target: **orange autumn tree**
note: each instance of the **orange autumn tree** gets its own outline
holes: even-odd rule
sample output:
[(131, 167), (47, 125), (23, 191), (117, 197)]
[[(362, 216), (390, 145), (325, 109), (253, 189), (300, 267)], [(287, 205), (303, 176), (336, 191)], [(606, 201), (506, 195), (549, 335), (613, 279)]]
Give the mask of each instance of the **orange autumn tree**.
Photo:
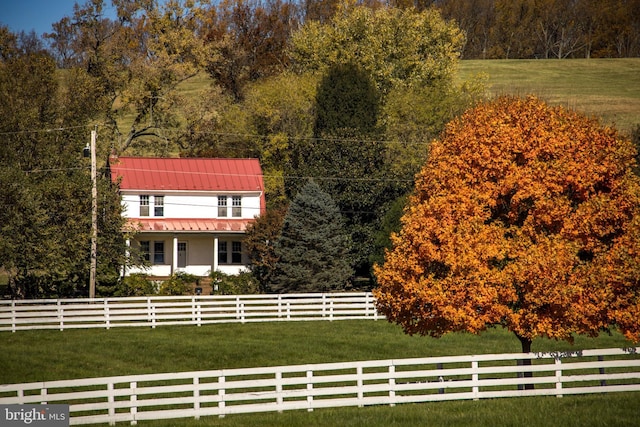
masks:
[(640, 339), (640, 181), (632, 172), (635, 151), (630, 141), (621, 138), (613, 129), (600, 126), (597, 121), (559, 107), (550, 107), (534, 97), (524, 99), (503, 97), (471, 110), (449, 124), (440, 140), (433, 142), (427, 163), (417, 177), (416, 187), (403, 216), (401, 231), (392, 237), (393, 249), (387, 252), (384, 264), (375, 268), (378, 284), (375, 294), (378, 308), (392, 322), (400, 324), (406, 333), (439, 337), (448, 332), (463, 331), (479, 333), (491, 326), (500, 325), (513, 332), (521, 342), (523, 352), (530, 352), (532, 339), (540, 337), (571, 341), (575, 333), (596, 336), (601, 331), (615, 326), (633, 341)]

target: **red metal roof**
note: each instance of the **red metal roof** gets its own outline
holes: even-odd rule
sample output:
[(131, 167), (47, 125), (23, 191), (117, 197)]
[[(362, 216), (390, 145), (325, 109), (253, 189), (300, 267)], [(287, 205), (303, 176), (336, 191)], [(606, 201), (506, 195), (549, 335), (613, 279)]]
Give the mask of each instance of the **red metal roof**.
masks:
[(120, 188), (124, 190), (167, 190), (200, 191), (264, 191), (264, 186), (261, 167), (258, 159), (200, 158), (160, 158), (138, 157), (119, 157), (110, 159), (111, 177), (114, 182), (120, 179)]
[(129, 218), (127, 225), (127, 229), (138, 232), (204, 232), (208, 231), (225, 232), (244, 232), (248, 224), (253, 223), (252, 219), (178, 219), (169, 219), (163, 218), (151, 219)]

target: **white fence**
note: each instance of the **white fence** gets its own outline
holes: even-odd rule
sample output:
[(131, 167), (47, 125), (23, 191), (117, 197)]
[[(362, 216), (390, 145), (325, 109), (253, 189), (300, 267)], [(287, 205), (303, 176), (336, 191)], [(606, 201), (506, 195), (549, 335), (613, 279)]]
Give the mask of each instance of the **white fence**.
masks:
[(200, 325), (216, 323), (245, 322), (363, 319), (379, 319), (372, 293), (355, 293), (295, 294), (267, 295), (164, 297), (142, 297), (90, 299), (26, 300), (0, 301), (0, 331), (13, 331), (35, 329), (110, 328), (129, 326), (155, 327), (159, 325)]
[[(640, 391), (640, 348), (626, 348), (547, 353), (503, 354), (353, 362), (127, 376), (55, 381), (0, 386), (0, 404), (70, 404), (71, 425), (85, 424), (127, 422), (135, 424), (140, 420), (150, 420), (210, 416), (224, 416), (230, 414), (293, 410), (312, 410), (320, 408), (373, 405), (391, 405), (435, 401), (545, 395), (558, 396), (577, 394), (631, 391)], [(531, 366), (523, 366), (517, 363), (523, 359), (531, 359)], [(523, 369), (532, 374), (522, 375)], [(534, 385), (532, 390), (524, 384)]]

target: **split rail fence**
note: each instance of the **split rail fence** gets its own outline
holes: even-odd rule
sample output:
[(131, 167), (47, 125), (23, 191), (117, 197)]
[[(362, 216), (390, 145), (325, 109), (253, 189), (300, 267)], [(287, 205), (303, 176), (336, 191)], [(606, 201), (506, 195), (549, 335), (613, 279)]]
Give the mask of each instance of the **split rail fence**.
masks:
[(287, 321), (379, 319), (372, 293), (323, 293), (264, 295), (163, 297), (140, 297), (85, 299), (17, 300), (0, 300), (0, 331), (13, 331), (39, 329), (105, 328), (145, 326), (154, 328), (160, 325), (201, 325), (217, 323), (232, 323)]
[[(385, 405), (453, 400), (532, 396), (561, 396), (579, 394), (640, 391), (640, 348), (587, 350), (565, 352), (500, 354), (370, 361), (158, 374), (53, 381), (0, 386), (0, 404), (69, 404), (71, 425), (126, 422), (132, 424), (145, 420), (187, 418), (273, 411), (306, 410), (352, 406)], [(519, 362), (528, 358), (532, 364), (524, 366)]]

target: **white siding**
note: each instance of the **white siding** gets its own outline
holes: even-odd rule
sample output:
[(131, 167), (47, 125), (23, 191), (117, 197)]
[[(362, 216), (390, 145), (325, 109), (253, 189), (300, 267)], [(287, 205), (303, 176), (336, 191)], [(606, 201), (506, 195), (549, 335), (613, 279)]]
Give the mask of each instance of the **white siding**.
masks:
[[(140, 194), (150, 195), (149, 210), (149, 218), (154, 217), (154, 195), (164, 195), (164, 218), (217, 218), (218, 208), (218, 199), (217, 195), (197, 195), (186, 193), (180, 193), (170, 194), (158, 192), (150, 192), (146, 193), (122, 193), (122, 202), (125, 209), (123, 215), (128, 218), (140, 218)], [(242, 214), (240, 218), (254, 218), (260, 214), (260, 193), (245, 194), (233, 193), (234, 194), (224, 194), (229, 197), (227, 208), (227, 218), (232, 218), (231, 214), (232, 210), (231, 200), (230, 196), (237, 195), (242, 195)]]

